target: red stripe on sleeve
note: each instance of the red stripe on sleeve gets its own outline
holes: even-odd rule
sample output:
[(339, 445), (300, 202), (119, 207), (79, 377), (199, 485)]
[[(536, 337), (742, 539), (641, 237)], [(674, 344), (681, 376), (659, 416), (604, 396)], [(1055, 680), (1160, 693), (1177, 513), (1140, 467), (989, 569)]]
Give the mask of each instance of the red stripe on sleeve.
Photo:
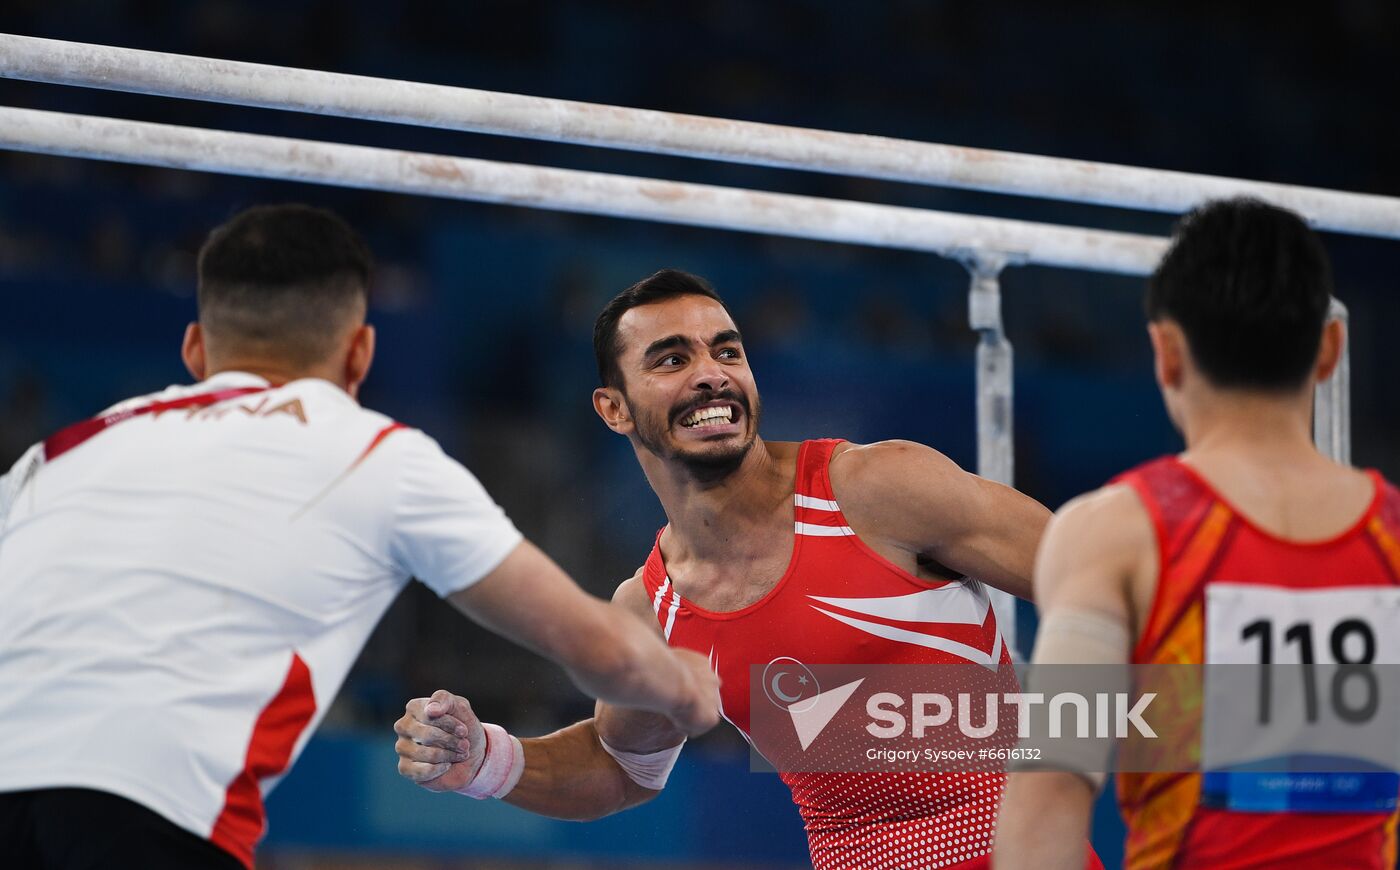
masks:
[(260, 781), (281, 773), (288, 767), (295, 744), (315, 714), (316, 706), (309, 667), (294, 653), (287, 676), (280, 690), (261, 712), (252, 733), (243, 769), (228, 786), (225, 803), (209, 837), (211, 842), (238, 858), (250, 870), (254, 867), (254, 850), (265, 829), (265, 815)]
[(362, 452), (354, 461), (350, 467), (351, 470), (356, 467), (361, 463), (391, 434), (396, 431), (403, 429), (408, 428), (404, 423), (394, 422), (379, 431)]

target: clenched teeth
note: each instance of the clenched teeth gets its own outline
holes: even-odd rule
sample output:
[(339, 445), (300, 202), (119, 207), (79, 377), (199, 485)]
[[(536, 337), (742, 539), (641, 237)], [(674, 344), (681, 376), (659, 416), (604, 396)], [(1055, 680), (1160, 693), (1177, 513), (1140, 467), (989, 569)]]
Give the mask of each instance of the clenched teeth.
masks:
[(729, 406), (713, 406), (699, 409), (681, 420), (681, 425), (687, 428), (691, 428), (714, 423), (732, 423), (733, 409)]

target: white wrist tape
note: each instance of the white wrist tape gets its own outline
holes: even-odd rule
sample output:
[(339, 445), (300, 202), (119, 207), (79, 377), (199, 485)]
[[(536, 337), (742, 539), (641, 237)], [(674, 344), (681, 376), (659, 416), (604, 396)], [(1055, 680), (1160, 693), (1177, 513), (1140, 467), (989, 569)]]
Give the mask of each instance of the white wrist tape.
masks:
[(482, 722), (486, 743), (485, 757), (475, 776), (456, 792), (475, 799), (502, 798), (514, 788), (523, 773), (525, 763), (523, 749), (520, 741), (498, 725)]
[(600, 737), (599, 741), (604, 751), (617, 761), (622, 770), (637, 784), (645, 788), (658, 791), (663, 789), (684, 745), (684, 740), (679, 745), (651, 753), (632, 753), (619, 750), (611, 746)]

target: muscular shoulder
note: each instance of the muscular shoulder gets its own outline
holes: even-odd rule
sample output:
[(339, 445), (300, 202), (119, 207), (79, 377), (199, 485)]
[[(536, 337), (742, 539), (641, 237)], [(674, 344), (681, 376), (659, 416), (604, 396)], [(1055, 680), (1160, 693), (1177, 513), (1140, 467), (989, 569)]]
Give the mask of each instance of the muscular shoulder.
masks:
[[(1151, 518), (1136, 493), (1126, 484), (1114, 484), (1072, 499), (1056, 513), (1046, 532), (1037, 561), (1036, 592), (1038, 599), (1053, 600), (1067, 595), (1085, 599), (1084, 604), (1093, 605), (1104, 584), (1138, 589), (1156, 580), (1156, 540)], [(1140, 599), (1142, 595), (1132, 594), (1133, 599)]]
[(877, 482), (896, 483), (912, 471), (953, 476), (964, 473), (958, 465), (936, 449), (916, 442), (904, 440), (886, 440), (867, 444), (841, 444), (833, 451), (830, 469), (834, 484), (838, 479), (849, 488), (860, 489)]
[(1117, 551), (1132, 552), (1155, 543), (1152, 521), (1140, 498), (1130, 486), (1120, 483), (1106, 486), (1077, 497), (1064, 505), (1055, 515), (1051, 529), (1057, 536), (1073, 539), (1085, 547), (1103, 551)]
[(905, 495), (926, 498), (936, 497), (941, 487), (961, 481), (967, 474), (947, 457), (935, 449), (912, 441), (888, 440), (865, 445), (843, 444), (834, 450), (829, 469), (832, 486), (844, 512), (877, 515), (902, 509), (900, 501)]

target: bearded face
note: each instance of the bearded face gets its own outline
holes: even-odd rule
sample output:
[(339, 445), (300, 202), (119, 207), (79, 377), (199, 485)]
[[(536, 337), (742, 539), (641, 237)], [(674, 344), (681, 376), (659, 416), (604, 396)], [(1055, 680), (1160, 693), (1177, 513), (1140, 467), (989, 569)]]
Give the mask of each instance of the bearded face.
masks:
[(619, 360), (624, 382), (622, 396), (633, 427), (631, 433), (641, 447), (665, 461), (679, 463), (700, 480), (719, 480), (736, 470), (756, 441), (761, 405), (738, 332), (724, 307), (704, 296), (683, 296), (630, 309), (619, 323), (618, 333), (624, 350)]
[(626, 402), (634, 420), (636, 437), (647, 450), (661, 458), (683, 464), (696, 477), (703, 480), (721, 479), (736, 470), (756, 440), (758, 415), (756, 395), (752, 404), (747, 396), (732, 388), (724, 388), (712, 393), (701, 391), (663, 411), (645, 408), (626, 396)]

